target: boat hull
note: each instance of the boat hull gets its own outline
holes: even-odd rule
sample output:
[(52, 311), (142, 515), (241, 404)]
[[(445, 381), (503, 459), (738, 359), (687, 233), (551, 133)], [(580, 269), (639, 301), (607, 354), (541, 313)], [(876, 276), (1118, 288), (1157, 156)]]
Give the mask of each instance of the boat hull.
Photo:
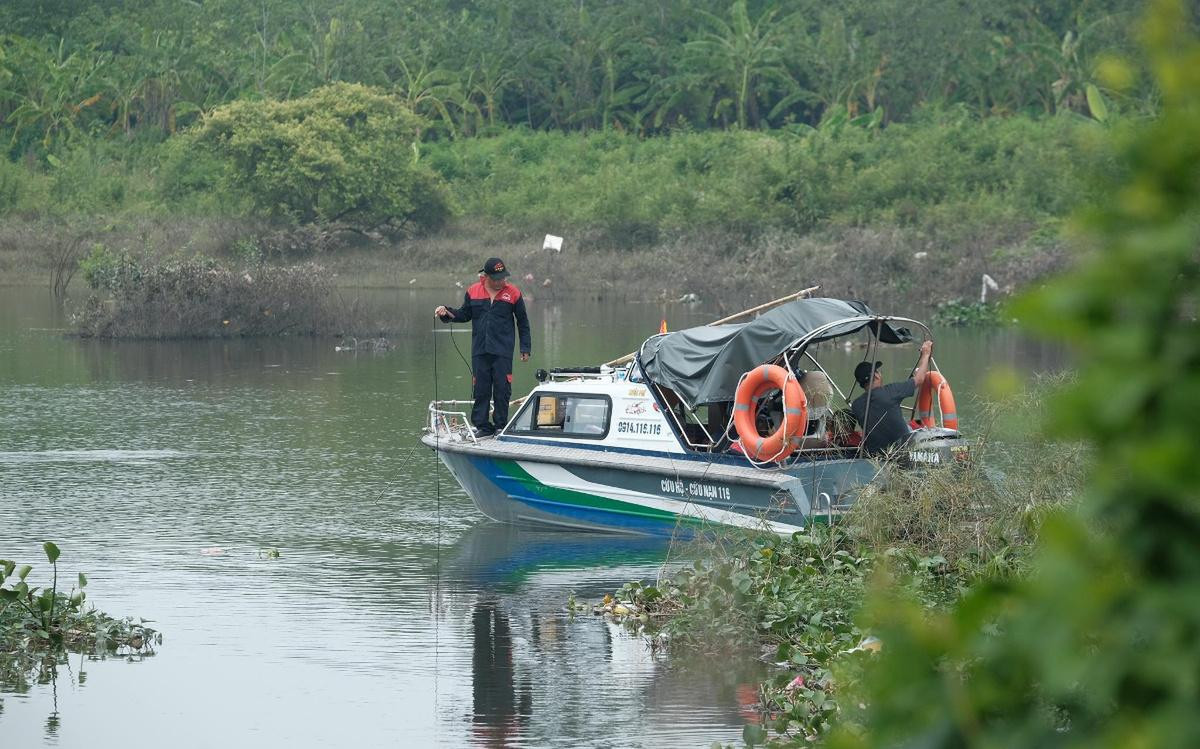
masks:
[(837, 460), (798, 468), (794, 473), (733, 470), (715, 464), (639, 459), (623, 455), (620, 460), (539, 455), (537, 450), (488, 449), (496, 445), (470, 446), (427, 441), (483, 514), (499, 522), (638, 534), (667, 536), (719, 528), (743, 528), (787, 535), (842, 511), (860, 486), (873, 478), (878, 467), (865, 460)]

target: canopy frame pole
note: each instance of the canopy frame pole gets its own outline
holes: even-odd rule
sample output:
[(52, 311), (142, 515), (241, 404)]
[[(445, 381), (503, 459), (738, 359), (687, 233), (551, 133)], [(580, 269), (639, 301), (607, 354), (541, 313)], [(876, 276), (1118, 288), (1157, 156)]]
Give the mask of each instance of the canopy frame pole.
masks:
[[(718, 442), (709, 432), (707, 426), (699, 419), (695, 409), (689, 408), (688, 411), (692, 416), (709, 442), (707, 446), (709, 453), (715, 447)], [(688, 437), (688, 443), (693, 444), (690, 439)]]
[[(871, 373), (871, 378), (865, 390), (866, 399), (864, 405), (864, 412), (861, 426), (862, 432), (862, 438), (857, 446), (856, 455), (861, 457), (865, 451), (869, 432), (868, 426), (872, 396), (874, 388), (873, 384), (876, 368), (872, 364)], [(874, 361), (878, 348), (882, 325), (877, 325), (869, 343), (866, 358), (862, 361), (867, 362)], [(879, 426), (878, 421), (874, 427)]]
[(798, 298), (803, 298), (808, 296), (819, 289), (819, 285), (801, 290), (789, 295), (748, 309), (707, 324), (707, 326), (713, 326), (727, 323), (731, 321)]
[(804, 336), (797, 339), (784, 350), (788, 351), (805, 347), (811, 343), (813, 339), (819, 337), (829, 330), (842, 325), (861, 323), (869, 323), (874, 321), (885, 322), (890, 322), (894, 321), (913, 324), (925, 332), (927, 338), (932, 339), (932, 335), (926, 324), (920, 321), (905, 317), (895, 316), (874, 316), (862, 315), (842, 319), (828, 323), (811, 331)]
[[(806, 350), (815, 338), (819, 337), (829, 330), (845, 324), (880, 322), (898, 322), (911, 324), (922, 330), (926, 338), (932, 340), (932, 333), (925, 323), (911, 318), (896, 316), (868, 316), (864, 315), (840, 320), (829, 323), (813, 330), (787, 347), (784, 352), (802, 351), (828, 375), (827, 371), (818, 363), (813, 355)], [(848, 407), (850, 403), (849, 396), (842, 392), (832, 377), (829, 379)]]
[(840, 398), (846, 402), (847, 398), (836, 382), (833, 377), (813, 355), (805, 347), (803, 354), (806, 358), (814, 364), (817, 370), (824, 374)]
[[(651, 382), (649, 386), (655, 390), (659, 400), (676, 428), (679, 435), (687, 447), (698, 449), (704, 447), (693, 442), (686, 432), (686, 418), (682, 421), (669, 404), (659, 384)], [(708, 453), (717, 443), (708, 432), (707, 428), (697, 418), (696, 421), (710, 441)], [(675, 395), (676, 399), (682, 408), (695, 415), (694, 410), (685, 404)]]

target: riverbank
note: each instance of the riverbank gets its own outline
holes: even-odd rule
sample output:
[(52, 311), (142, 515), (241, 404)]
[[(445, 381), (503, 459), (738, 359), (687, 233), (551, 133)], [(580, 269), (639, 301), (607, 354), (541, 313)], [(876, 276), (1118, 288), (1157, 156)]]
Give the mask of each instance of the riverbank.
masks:
[[(1091, 201), (1088, 176), (1113, 168), (1110, 155), (1096, 143), (1100, 124), (1076, 117), (976, 119), (959, 111), (931, 109), (913, 122), (873, 128), (832, 125), (800, 134), (786, 130), (675, 133), (644, 139), (617, 132), (565, 134), (512, 129), (481, 137), (414, 143), (414, 153), (444, 189), (454, 216), (434, 228), (390, 221), (376, 226), (333, 221), (299, 223), (300, 217), (258, 209), (218, 153), (190, 147), (187, 133), (133, 147), (106, 141), (89, 142), (56, 158), (53, 168), (36, 161), (0, 163), (0, 178), (8, 196), (0, 208), (0, 284), (45, 283), (95, 246), (139, 256), (202, 255), (237, 264), (317, 262), (336, 274), (339, 287), (445, 287), (470, 279), (483, 257), (499, 254), (524, 279), (577, 293), (668, 299), (693, 294), (733, 306), (818, 282), (829, 295), (932, 303), (977, 295), (983, 272), (1014, 290), (1063, 268), (1067, 254), (1060, 230), (1064, 216)], [(564, 237), (561, 254), (541, 250), (546, 233)]]
[[(326, 268), (338, 289), (381, 288), (456, 289), (456, 283), (469, 283), (484, 257), (502, 256), (514, 271), (514, 282), (533, 295), (572, 294), (595, 298), (676, 300), (691, 293), (726, 310), (819, 283), (823, 295), (891, 303), (931, 304), (978, 295), (981, 275), (987, 273), (1007, 292), (1020, 289), (1066, 267), (1071, 253), (1052, 227), (1028, 223), (989, 228), (953, 243), (915, 229), (890, 226), (875, 228), (842, 227), (804, 235), (777, 229), (748, 238), (729, 231), (709, 230), (684, 234), (636, 249), (616, 249), (590, 237), (567, 233), (561, 253), (541, 249), (544, 234), (556, 226), (530, 230), (490, 229), (481, 223), (461, 221), (434, 235), (402, 240), (356, 236), (337, 249), (320, 250), (319, 234), (271, 230), (259, 223), (231, 220), (184, 221), (170, 226), (142, 220), (110, 224), (106, 233), (83, 233), (72, 224), (12, 220), (0, 232), (0, 286), (48, 286), (57, 269), (84, 257), (92, 246), (141, 248), (146, 257), (175, 257), (189, 252), (217, 258), (233, 266), (288, 265), (311, 261)], [(87, 296), (76, 272), (70, 295)], [(236, 236), (265, 237), (264, 241), (237, 241)], [(274, 246), (292, 241), (296, 249), (280, 250)], [(317, 248), (304, 245), (307, 236)]]

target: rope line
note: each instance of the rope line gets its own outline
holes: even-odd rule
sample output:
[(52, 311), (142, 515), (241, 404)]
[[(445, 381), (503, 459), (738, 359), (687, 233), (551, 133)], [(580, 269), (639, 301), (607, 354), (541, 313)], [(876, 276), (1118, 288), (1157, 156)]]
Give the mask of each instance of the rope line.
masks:
[[(436, 743), (439, 736), (439, 694), (438, 675), (440, 671), (439, 657), (440, 653), (441, 557), (441, 502), (440, 479), (440, 426), (436, 421), (432, 424), (435, 438), (434, 464), (436, 504), (436, 526), (435, 579), (433, 608), (435, 631), (434, 654), (434, 734)], [(433, 373), (434, 401), (438, 403), (438, 358), (437, 335), (436, 329), (433, 334)]]
[[(452, 329), (449, 329), (451, 341), (460, 359), (461, 359), (469, 374), (474, 374), (470, 364), (466, 359), (457, 345), (457, 341), (454, 337)], [(436, 343), (435, 345), (435, 354), (436, 352)]]

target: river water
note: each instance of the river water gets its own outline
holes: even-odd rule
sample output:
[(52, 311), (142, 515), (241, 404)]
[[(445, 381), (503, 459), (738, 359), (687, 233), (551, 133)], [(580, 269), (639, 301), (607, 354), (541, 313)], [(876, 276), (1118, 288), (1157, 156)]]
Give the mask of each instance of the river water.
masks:
[[(429, 399), (469, 397), (469, 333), (435, 332), (430, 310), (462, 292), (397, 291), (365, 293), (370, 307), (405, 331), (388, 352), (338, 352), (330, 339), (113, 343), (66, 338), (65, 321), (43, 289), (0, 288), (0, 557), (34, 564), (31, 582), (49, 582), (41, 541), (53, 540), (61, 547), (60, 578), (87, 572), (89, 601), (110, 614), (143, 616), (165, 635), (156, 656), (136, 661), (74, 657), (52, 682), (27, 687), (0, 683), (0, 747), (403, 747), (694, 747), (739, 740), (760, 671), (754, 664), (672, 662), (600, 617), (567, 612), (568, 597), (592, 603), (628, 580), (655, 578), (669, 554), (661, 542), (583, 534), (518, 531), (486, 521), (417, 439)], [(666, 317), (674, 330), (719, 316), (703, 305), (665, 307), (628, 300), (580, 301), (534, 296), (530, 303), (535, 353), (529, 364), (516, 364), (514, 395), (532, 387), (534, 368), (595, 363), (630, 351)], [(937, 331), (935, 356), (954, 384), (965, 429), (970, 430), (973, 393), (996, 366), (1027, 374), (1060, 366), (1061, 353), (1005, 330), (983, 331)], [(822, 356), (831, 371), (849, 373), (862, 351), (833, 349)]]

